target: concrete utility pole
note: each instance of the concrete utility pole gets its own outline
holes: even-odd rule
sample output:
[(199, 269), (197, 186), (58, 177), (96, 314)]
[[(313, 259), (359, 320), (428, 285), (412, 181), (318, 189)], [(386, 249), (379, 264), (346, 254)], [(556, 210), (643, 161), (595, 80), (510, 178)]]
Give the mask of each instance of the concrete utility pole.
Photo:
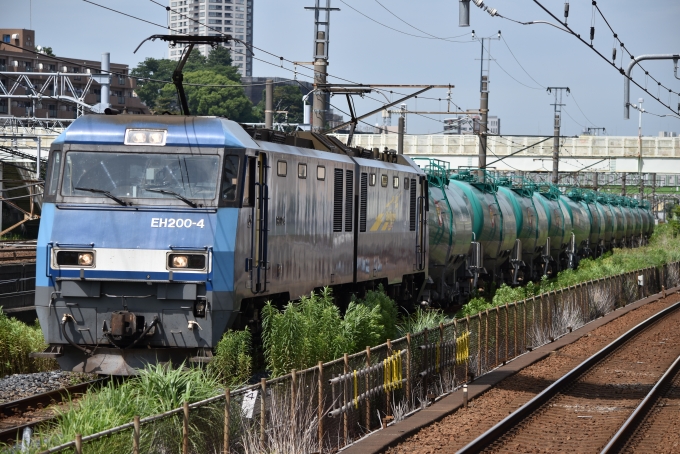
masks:
[(656, 173), (651, 173), (653, 174), (650, 174), (652, 182), (652, 190), (651, 207), (653, 215), (655, 220), (657, 219), (656, 212), (657, 208), (656, 203)]
[(265, 128), (272, 129), (273, 125), (273, 79), (266, 79), (265, 100)]
[(405, 125), (406, 105), (402, 103), (400, 111), (400, 115), (398, 119), (398, 146), (397, 150), (398, 154), (403, 155), (404, 153), (404, 145)]
[(643, 98), (639, 98), (639, 103), (638, 107), (639, 113), (638, 139), (638, 172), (642, 180), (642, 150), (641, 127), (642, 115), (644, 111), (642, 107), (643, 102), (644, 102)]
[(622, 190), (621, 195), (624, 196), (626, 195), (626, 172), (622, 173), (621, 179), (622, 183), (621, 182), (622, 188)]
[(562, 102), (562, 94), (565, 89), (567, 93), (571, 93), (569, 87), (548, 87), (547, 89), (548, 93), (552, 93), (553, 89), (555, 92), (555, 103), (553, 104), (554, 108), (554, 137), (553, 154), (552, 183), (557, 185), (558, 181), (559, 155), (559, 142), (561, 119), (561, 107), (565, 105)]
[[(476, 38), (474, 30), (472, 32), (472, 39), (478, 39), (481, 44), (480, 85), (480, 113), (479, 136), (479, 156), (478, 167), (482, 169), (486, 168), (487, 135), (488, 127), (488, 99), (489, 93), (488, 89), (489, 79), (489, 69), (491, 58), (490, 52), (491, 40), (500, 40), (501, 36), (501, 31), (499, 30), (496, 36)], [(486, 39), (489, 47), (487, 51), (488, 56), (486, 70), (484, 66), (485, 59), (484, 54), (485, 48), (484, 43)]]
[[(312, 132), (320, 133), (325, 127), (327, 111), (327, 94), (318, 89), (319, 85), (326, 85), (328, 58), (330, 15), (330, 11), (339, 11), (339, 8), (331, 8), (331, 0), (326, 0), (326, 7), (320, 6), (320, 0), (315, 0), (315, 7), (304, 7), (308, 10), (314, 10), (315, 14), (314, 47), (314, 82), (316, 91), (313, 100), (312, 127)], [(324, 20), (320, 20), (320, 11), (325, 13)]]
[(597, 172), (593, 172), (593, 189), (594, 191), (598, 191), (599, 187), (598, 177), (598, 173)]

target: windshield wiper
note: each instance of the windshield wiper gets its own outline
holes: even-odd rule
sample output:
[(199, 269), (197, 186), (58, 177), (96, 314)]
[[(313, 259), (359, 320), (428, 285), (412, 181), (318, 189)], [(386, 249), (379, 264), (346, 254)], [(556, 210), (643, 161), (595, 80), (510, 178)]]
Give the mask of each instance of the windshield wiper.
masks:
[(181, 200), (190, 206), (197, 209), (198, 205), (196, 203), (173, 191), (159, 188), (144, 188), (144, 190), (151, 192), (156, 192), (164, 194), (168, 194), (173, 196), (180, 200)]
[(111, 194), (109, 191), (93, 188), (76, 187), (73, 189), (84, 191), (101, 194), (115, 201), (121, 205), (124, 206), (128, 206), (128, 203), (127, 203), (121, 199)]

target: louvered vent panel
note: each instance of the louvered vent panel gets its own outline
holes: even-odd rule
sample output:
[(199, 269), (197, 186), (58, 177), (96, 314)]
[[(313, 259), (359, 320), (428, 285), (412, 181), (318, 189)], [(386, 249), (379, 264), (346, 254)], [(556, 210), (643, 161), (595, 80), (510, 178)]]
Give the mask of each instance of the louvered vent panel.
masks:
[(334, 169), (334, 191), (333, 214), (333, 232), (342, 232), (342, 209), (343, 187), (343, 173), (342, 169)]
[(360, 214), (359, 212), (360, 220), (359, 218), (360, 226), (360, 232), (366, 232), (367, 214), (367, 197), (368, 177), (368, 173), (361, 173), (360, 192)]
[(345, 231), (350, 233), (353, 229), (353, 202), (354, 198), (353, 189), (353, 171), (347, 169), (346, 174), (346, 183), (345, 216)]

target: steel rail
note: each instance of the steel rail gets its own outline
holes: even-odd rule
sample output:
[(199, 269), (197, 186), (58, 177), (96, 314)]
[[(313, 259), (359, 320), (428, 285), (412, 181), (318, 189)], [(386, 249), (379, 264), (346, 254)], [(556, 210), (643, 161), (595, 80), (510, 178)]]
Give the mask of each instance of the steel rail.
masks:
[[(101, 386), (108, 382), (109, 377), (103, 378), (74, 385), (20, 399), (6, 403), (0, 404), (0, 413), (10, 417), (20, 413), (37, 409), (41, 406), (45, 408), (56, 402), (61, 402), (74, 394), (78, 394), (85, 393), (91, 386)], [(20, 439), (25, 428), (31, 428), (39, 424), (53, 419), (53, 417), (45, 417), (34, 421), (9, 428), (0, 430), (0, 442), (7, 443), (13, 443)]]
[(680, 308), (680, 301), (659, 312), (632, 328), (570, 371), (517, 410), (492, 427), (481, 435), (458, 451), (458, 454), (479, 453), (499, 439), (545, 404), (557, 394), (571, 385), (587, 371), (616, 350), (633, 337), (666, 316)]
[(667, 385), (671, 384), (680, 369), (680, 355), (664, 374), (650, 391), (644, 399), (636, 408), (601, 452), (601, 454), (607, 454), (621, 451), (632, 435), (634, 427), (639, 427), (646, 418), (652, 408), (659, 398), (663, 396)]

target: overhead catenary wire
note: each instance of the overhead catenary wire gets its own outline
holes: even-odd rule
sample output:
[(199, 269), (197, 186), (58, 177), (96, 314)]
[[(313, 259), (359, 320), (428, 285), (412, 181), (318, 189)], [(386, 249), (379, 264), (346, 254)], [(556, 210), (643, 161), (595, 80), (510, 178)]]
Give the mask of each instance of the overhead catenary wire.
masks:
[(379, 21), (360, 11), (343, 0), (338, 0), (343, 4), (369, 20), (382, 26), (398, 33), (417, 38), (435, 40), (440, 40), (449, 42), (464, 43), (468, 43), (471, 41), (454, 41), (453, 39), (467, 35), (467, 33), (459, 36), (445, 38), (436, 36), (415, 27), (401, 19), (376, 0), (377, 3), (398, 19), (413, 28), (429, 36), (418, 35), (406, 32), (387, 25)]
[[(566, 29), (568, 33), (574, 36), (594, 52), (607, 63), (616, 69), (642, 90), (648, 94), (655, 100), (668, 109), (675, 113), (671, 106), (664, 103), (661, 99), (650, 92), (639, 83), (631, 76), (626, 76), (625, 72), (623, 68), (617, 68), (616, 64), (612, 62), (593, 46), (588, 43), (578, 34), (573, 31), (566, 23), (562, 21), (538, 0), (533, 0), (536, 4)], [(626, 48), (621, 41), (622, 50)], [(664, 86), (664, 88), (670, 90), (669, 88)], [(677, 94), (677, 92), (671, 90), (672, 92)], [(612, 31), (614, 30), (609, 26)], [(625, 52), (628, 52), (627, 48)], [(619, 39), (617, 34), (617, 39)]]
[[(173, 82), (169, 80), (158, 79), (145, 77), (140, 77), (114, 71), (113, 70), (105, 71), (98, 67), (84, 64), (81, 62), (69, 60), (60, 57), (52, 56), (47, 56), (39, 52), (10, 43), (3, 43), (2, 44), (17, 48), (27, 52), (42, 56), (49, 59), (60, 62), (78, 66), (87, 69), (99, 71), (102, 73), (120, 77), (124, 77), (130, 79), (156, 82), (168, 84), (173, 84)], [(190, 86), (214, 88), (233, 88), (257, 86), (263, 86), (267, 83), (249, 84), (231, 84), (227, 85), (219, 84), (202, 84), (182, 83), (186, 86)], [(277, 84), (293, 81), (295, 79), (283, 79), (285, 80), (273, 82)], [(280, 66), (266, 61), (264, 61), (277, 67)], [(311, 78), (311, 76), (303, 75), (301, 76)], [(64, 75), (68, 75), (66, 72)]]

